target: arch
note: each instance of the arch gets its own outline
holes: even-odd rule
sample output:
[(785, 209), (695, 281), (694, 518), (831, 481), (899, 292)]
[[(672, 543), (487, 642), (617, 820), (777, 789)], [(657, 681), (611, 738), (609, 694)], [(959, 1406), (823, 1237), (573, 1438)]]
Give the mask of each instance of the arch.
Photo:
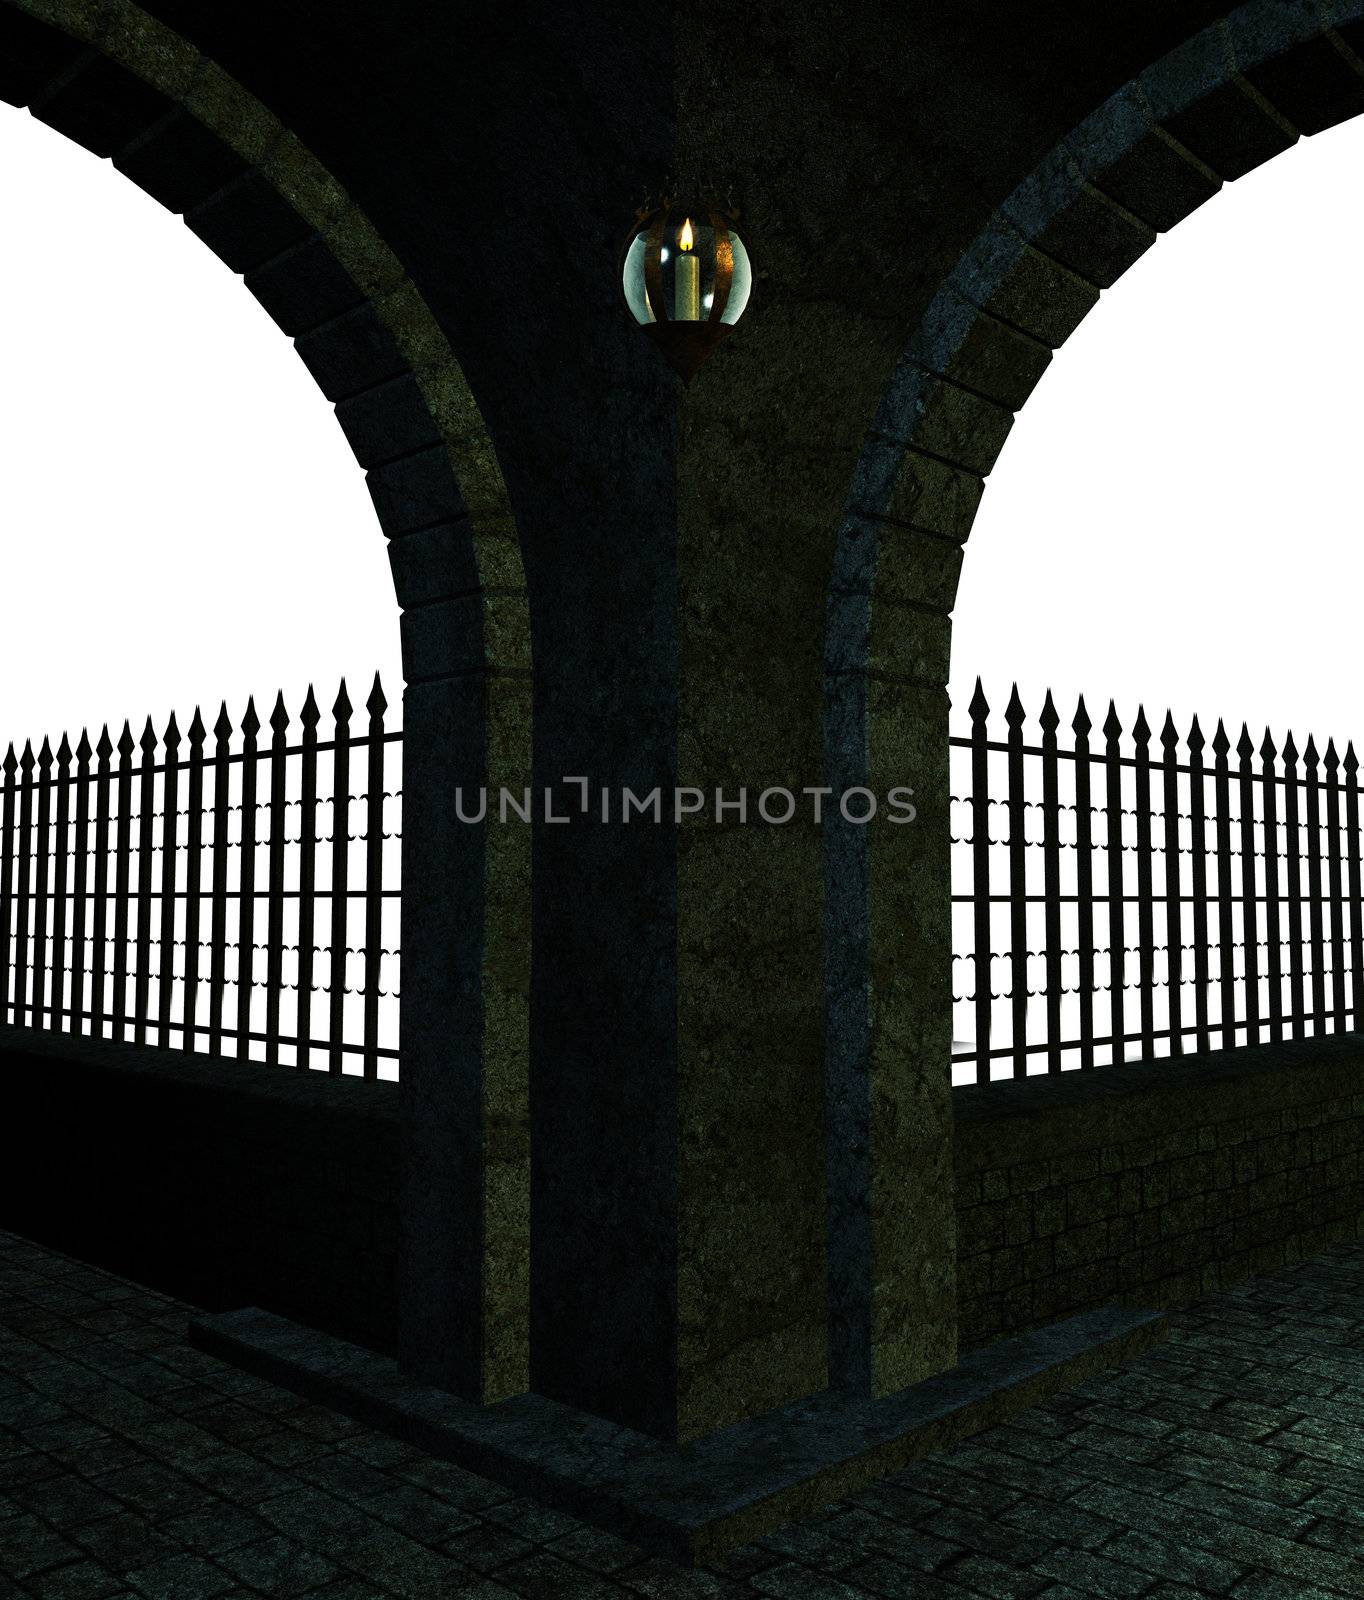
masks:
[[(385, 537), (399, 606), (404, 677), (403, 1040), (404, 1169), (403, 1348), (408, 1369), (489, 1400), (527, 1388), (529, 1175), (529, 831), (457, 825), (448, 800), (454, 785), (522, 787), (531, 775), (530, 633), (523, 566), (515, 521), (492, 441), (447, 339), (399, 261), (337, 180), (269, 110), (196, 47), (128, 0), (4, 0), (0, 5), (0, 97), (83, 145), (175, 212), (239, 276), (294, 345), (335, 412), (362, 469)], [(498, 1161), (488, 1166), (476, 1215), (497, 1215), (496, 1247), (487, 1249), (450, 1225), (457, 1193), (471, 1170), (455, 1140), (478, 1140), (492, 1121), (498, 1124)], [(450, 1350), (453, 1305), (472, 1336), (466, 1349)], [(488, 1325), (463, 1311), (484, 1304)]]
[[(1020, 409), (1058, 348), (1113, 283), (1157, 238), (1222, 188), (1297, 141), (1364, 111), (1364, 0), (1250, 0), (1133, 78), (1067, 136), (998, 208), (933, 297), (876, 409), (844, 504), (826, 613), (824, 733), (826, 782), (835, 789), (914, 783), (919, 816), (913, 829), (848, 828), (835, 813), (825, 830), (826, 1068), (830, 1185), (830, 1281), (865, 1308), (859, 1321), (831, 1323), (833, 1367), (851, 1382), (868, 1369), (880, 1290), (870, 1217), (905, 1186), (874, 1157), (881, 1105), (909, 1107), (924, 1157), (908, 1198), (923, 1222), (923, 1254), (912, 1270), (950, 1299), (954, 1268), (951, 1149), (947, 687), (952, 610), (966, 541), (989, 473)], [(954, 1360), (956, 1330), (935, 1323), (939, 1364)]]

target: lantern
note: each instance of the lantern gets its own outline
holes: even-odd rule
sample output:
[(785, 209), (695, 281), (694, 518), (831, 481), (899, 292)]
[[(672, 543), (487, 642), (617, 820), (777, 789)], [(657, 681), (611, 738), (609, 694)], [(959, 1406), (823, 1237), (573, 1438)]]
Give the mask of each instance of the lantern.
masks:
[(659, 207), (640, 209), (623, 254), (622, 285), (627, 306), (636, 323), (658, 344), (666, 360), (687, 383), (737, 321), (749, 299), (752, 277), (747, 251), (733, 226), (740, 212), (703, 202), (677, 203), (665, 194)]

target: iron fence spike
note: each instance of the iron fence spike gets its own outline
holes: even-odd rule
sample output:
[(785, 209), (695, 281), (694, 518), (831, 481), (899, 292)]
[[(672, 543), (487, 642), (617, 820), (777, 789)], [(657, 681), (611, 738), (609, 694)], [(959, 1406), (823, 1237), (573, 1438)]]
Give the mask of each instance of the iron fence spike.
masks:
[(1026, 716), (1015, 682), (1012, 686), (1011, 694), (1005, 713), (1005, 720), (1012, 727), (1017, 728), (1021, 726)]
[(990, 709), (983, 690), (983, 686), (981, 678), (977, 676), (973, 695), (969, 704), (969, 713), (974, 721), (978, 723), (984, 721)]

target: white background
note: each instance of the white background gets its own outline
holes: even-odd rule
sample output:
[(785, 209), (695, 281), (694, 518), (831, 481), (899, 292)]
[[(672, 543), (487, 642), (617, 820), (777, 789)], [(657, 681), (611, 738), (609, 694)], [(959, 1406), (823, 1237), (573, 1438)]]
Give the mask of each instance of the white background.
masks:
[(234, 274), (177, 218), (112, 167), (26, 114), (0, 105), (0, 206), (6, 222), (0, 266), (5, 311), (0, 380), (5, 601), (0, 619), (0, 746), (68, 734), (74, 748), (84, 725), (93, 746), (106, 719), (116, 744), (126, 717), (139, 739), (149, 713), (160, 736), (173, 708), (183, 737), (198, 703), (210, 735), (224, 697), (235, 729), (252, 694), (263, 726), (282, 688), (294, 738), (308, 682), (314, 682), (325, 740), (342, 674), (362, 732), (374, 672), (380, 669), (392, 727), (401, 724), (399, 617), (385, 545), (363, 478), (330, 408), (292, 346)]
[(1018, 417), (987, 486), (966, 551), (954, 622), (952, 697), (959, 726), (979, 672), (992, 708), (1002, 714), (1014, 678), (1031, 720), (1052, 687), (1066, 728), (1082, 690), (1094, 722), (1102, 723), (1110, 695), (1129, 729), (1141, 700), (1155, 729), (1169, 705), (1182, 732), (1196, 711), (1210, 740), (1221, 715), (1235, 744), (1243, 718), (1259, 744), (1267, 722), (1276, 735), (1357, 737), (1364, 732), (1364, 611), (1361, 491), (1364, 329), (1356, 307), (1364, 263), (1363, 118), (1309, 138), (1224, 189), (1155, 244), (1108, 292), (1062, 348)]
[[(967, 551), (957, 607), (952, 688), (960, 723), (977, 672), (1000, 711), (1015, 677), (1031, 716), (1051, 686), (1067, 722), (1082, 688), (1098, 721), (1111, 694), (1127, 725), (1142, 699), (1153, 722), (1172, 705), (1183, 729), (1192, 712), (1274, 728), (1350, 737), (1360, 732), (1360, 447), (1357, 285), (1364, 257), (1364, 208), (1351, 202), (1364, 161), (1364, 120), (1316, 135), (1232, 185), (1162, 239), (1117, 284), (1061, 350), (1021, 414), (990, 480)], [(0, 633), (0, 738), (71, 735), (152, 719), (159, 734), (173, 707), (184, 730), (197, 702), (210, 726), (224, 697), (236, 725), (251, 693), (264, 723), (279, 687), (294, 718), (311, 679), (327, 723), (341, 674), (358, 708), (379, 668), (398, 724), (401, 687), (398, 617), (383, 541), (362, 478), (332, 415), (293, 349), (232, 273), (172, 215), (112, 168), (25, 114), (0, 107), (6, 321), (0, 406), (5, 498), (6, 602)]]

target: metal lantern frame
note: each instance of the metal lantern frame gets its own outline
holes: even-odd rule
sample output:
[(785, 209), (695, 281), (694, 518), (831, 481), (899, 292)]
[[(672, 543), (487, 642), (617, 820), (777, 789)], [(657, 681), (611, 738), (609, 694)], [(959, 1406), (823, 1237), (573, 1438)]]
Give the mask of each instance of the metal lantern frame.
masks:
[[(648, 334), (660, 348), (666, 360), (687, 383), (736, 324), (721, 321), (728, 304), (734, 275), (734, 256), (730, 229), (737, 231), (740, 210), (697, 200), (681, 201), (664, 194), (659, 205), (651, 208), (647, 205), (636, 212), (636, 221), (621, 251), (618, 274), (624, 292), (625, 269), (629, 254), (641, 232), (647, 230), (644, 261), (644, 287), (655, 321), (640, 323), (626, 302), (632, 323)], [(715, 276), (709, 315), (700, 321), (676, 320), (670, 313), (664, 291), (661, 253), (665, 237), (680, 228), (688, 218), (707, 221), (714, 232)]]

